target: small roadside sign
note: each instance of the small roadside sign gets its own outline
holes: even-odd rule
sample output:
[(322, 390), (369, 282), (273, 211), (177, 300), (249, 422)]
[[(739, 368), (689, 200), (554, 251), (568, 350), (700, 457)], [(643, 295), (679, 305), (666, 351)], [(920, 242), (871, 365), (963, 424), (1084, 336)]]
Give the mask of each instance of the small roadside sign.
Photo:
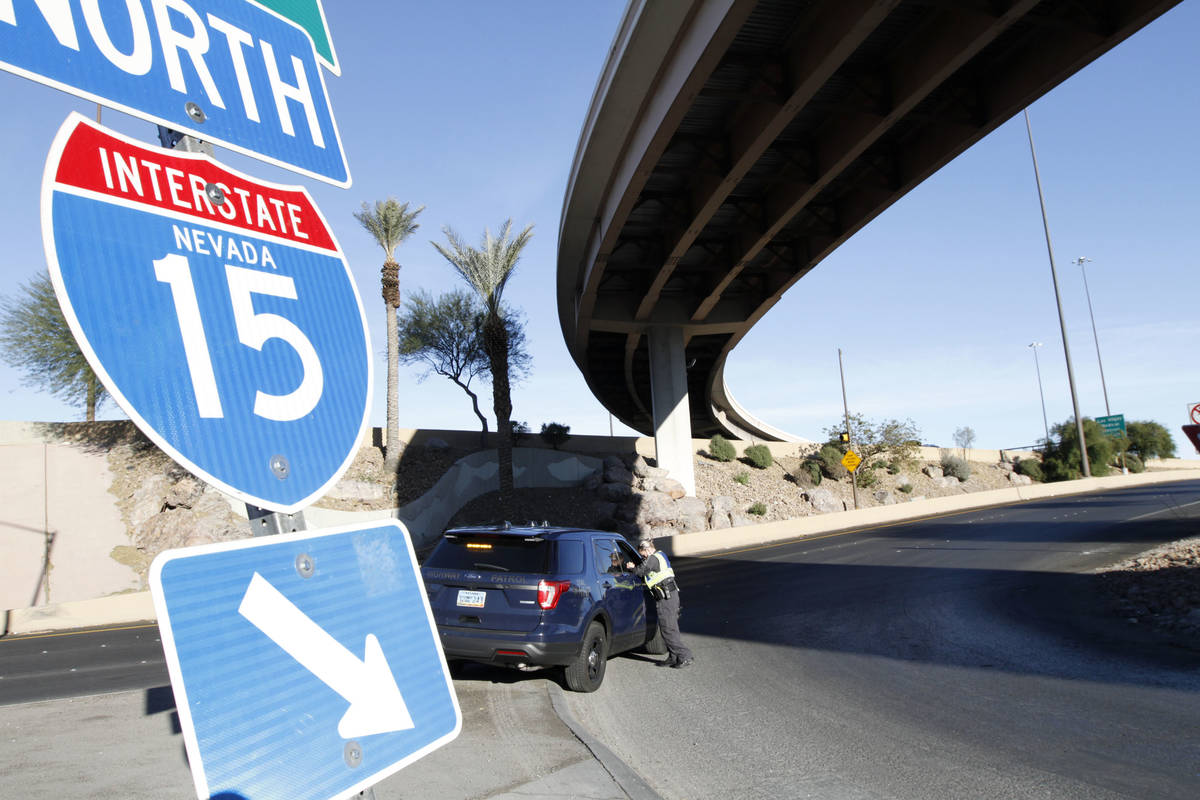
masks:
[(1186, 425), (1182, 426), (1183, 431), (1193, 445), (1197, 453), (1200, 454), (1200, 424), (1193, 425)]
[(853, 473), (861, 463), (861, 458), (852, 450), (848, 450), (841, 461), (841, 464), (849, 471)]
[(154, 560), (149, 580), (197, 796), (265, 800), (340, 800), (353, 796), (454, 739), (461, 730), (461, 715), (408, 533), (398, 521), (389, 520), (312, 532), (302, 532), (167, 551)]
[(247, 0), (127, 0), (123, 2), (0, 2), (0, 69), (333, 185), (349, 187), (351, 179), (312, 37), (322, 40), (324, 62), (336, 65), (319, 1), (272, 0), (273, 10)]
[(349, 466), (367, 423), (373, 366), (364, 313), (349, 267), (331, 230), (304, 187), (275, 185), (240, 174), (205, 156), (151, 147), (114, 133), (75, 113), (61, 127), (50, 151), (42, 186), (43, 237), (48, 267), (63, 313), (84, 355), (113, 398), (151, 440), (197, 476), (248, 504), (291, 514), (321, 496)]
[(1194, 403), (1189, 406), (1189, 417), (1192, 424), (1200, 425), (1200, 403)]
[(1097, 423), (1101, 426), (1104, 432), (1107, 436), (1115, 438), (1124, 437), (1126, 434), (1126, 427), (1123, 414), (1117, 414), (1106, 416), (1100, 416), (1096, 418)]

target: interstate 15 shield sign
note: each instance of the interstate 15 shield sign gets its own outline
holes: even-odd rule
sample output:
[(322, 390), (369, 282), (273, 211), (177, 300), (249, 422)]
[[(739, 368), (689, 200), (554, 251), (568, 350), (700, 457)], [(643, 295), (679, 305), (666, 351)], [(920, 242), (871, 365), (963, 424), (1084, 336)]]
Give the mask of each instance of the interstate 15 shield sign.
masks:
[(59, 131), (48, 158), (42, 186), (43, 238), (49, 269), (62, 310), (85, 356), (112, 396), (147, 436), (195, 475), (251, 504), (275, 511), (293, 513), (322, 495), (349, 465), (367, 421), (371, 369), (370, 348), (361, 302), (341, 250), (322, 215), (304, 188), (271, 184), (237, 173), (205, 156), (145, 146), (72, 113)]

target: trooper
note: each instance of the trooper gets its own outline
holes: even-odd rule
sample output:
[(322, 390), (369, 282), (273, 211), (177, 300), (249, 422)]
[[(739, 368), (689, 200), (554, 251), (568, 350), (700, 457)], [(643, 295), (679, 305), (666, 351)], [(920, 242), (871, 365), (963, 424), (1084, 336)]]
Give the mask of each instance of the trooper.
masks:
[(661, 667), (686, 668), (694, 662), (693, 654), (682, 642), (678, 622), (680, 607), (679, 591), (672, 568), (665, 554), (656, 550), (652, 539), (644, 538), (639, 541), (638, 550), (643, 560), (639, 566), (627, 561), (626, 567), (644, 580), (647, 587), (655, 599), (659, 628), (669, 653), (668, 658), (655, 664)]

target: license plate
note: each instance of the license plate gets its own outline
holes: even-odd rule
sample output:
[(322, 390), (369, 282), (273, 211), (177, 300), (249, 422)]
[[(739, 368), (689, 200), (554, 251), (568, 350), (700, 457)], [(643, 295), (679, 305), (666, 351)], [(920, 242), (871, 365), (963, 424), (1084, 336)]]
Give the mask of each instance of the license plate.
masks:
[(459, 606), (483, 608), (485, 604), (486, 593), (482, 591), (459, 590), (457, 602)]

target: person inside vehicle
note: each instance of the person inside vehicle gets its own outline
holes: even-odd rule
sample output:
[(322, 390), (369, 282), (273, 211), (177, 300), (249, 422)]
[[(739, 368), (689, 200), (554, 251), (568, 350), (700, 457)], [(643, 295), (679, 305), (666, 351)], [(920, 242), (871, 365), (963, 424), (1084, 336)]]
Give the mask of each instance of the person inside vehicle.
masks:
[(656, 549), (652, 539), (644, 538), (639, 541), (638, 550), (643, 560), (637, 565), (627, 561), (626, 568), (642, 578), (655, 600), (659, 628), (669, 653), (668, 658), (662, 661), (656, 662), (656, 666), (668, 666), (674, 668), (686, 668), (694, 662), (694, 656), (682, 641), (678, 624), (680, 609), (680, 595), (673, 570), (665, 554)]

